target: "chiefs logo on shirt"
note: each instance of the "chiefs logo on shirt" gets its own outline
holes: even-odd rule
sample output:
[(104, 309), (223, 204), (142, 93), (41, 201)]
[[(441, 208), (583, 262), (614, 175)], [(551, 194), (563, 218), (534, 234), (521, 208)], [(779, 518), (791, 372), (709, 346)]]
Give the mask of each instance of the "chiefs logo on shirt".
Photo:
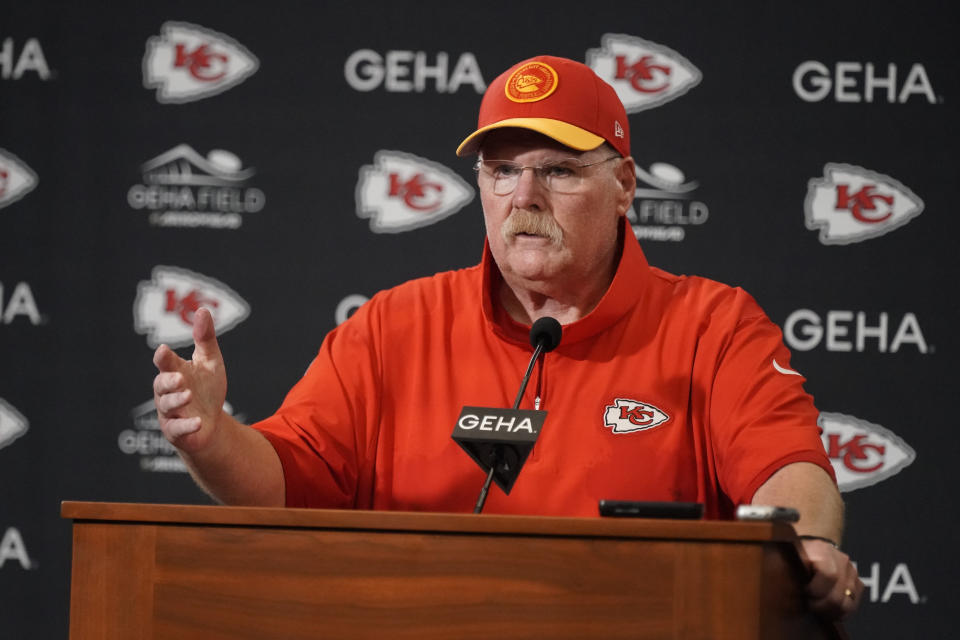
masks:
[(652, 429), (670, 420), (670, 416), (660, 409), (652, 405), (634, 400), (621, 398), (617, 398), (613, 404), (606, 407), (604, 414), (604, 426), (611, 428), (613, 433), (618, 434), (630, 433)]

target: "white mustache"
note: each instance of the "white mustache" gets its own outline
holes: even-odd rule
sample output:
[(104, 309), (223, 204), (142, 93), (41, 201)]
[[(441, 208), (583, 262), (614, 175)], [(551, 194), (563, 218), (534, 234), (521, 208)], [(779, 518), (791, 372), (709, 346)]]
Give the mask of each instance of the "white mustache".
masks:
[(529, 234), (548, 238), (552, 244), (559, 246), (562, 242), (564, 232), (550, 215), (535, 214), (525, 210), (516, 209), (507, 219), (501, 227), (501, 235), (505, 242), (509, 242), (515, 236), (519, 234)]

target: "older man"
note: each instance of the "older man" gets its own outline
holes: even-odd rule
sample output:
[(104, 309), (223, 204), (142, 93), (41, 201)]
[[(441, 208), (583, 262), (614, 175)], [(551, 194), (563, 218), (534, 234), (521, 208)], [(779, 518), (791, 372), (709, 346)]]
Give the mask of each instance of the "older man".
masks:
[(480, 154), (476, 167), (488, 240), (480, 265), (410, 282), (377, 295), (326, 338), (316, 358), (274, 416), (247, 428), (221, 410), (226, 392), (224, 366), (208, 311), (196, 313), (193, 360), (184, 361), (163, 345), (156, 352), (155, 398), (162, 428), (204, 489), (226, 503), (468, 512), (482, 483), (482, 474), (449, 436), (462, 405), (507, 406), (514, 394), (530, 351), (527, 336), (531, 322), (550, 315), (564, 324), (563, 343), (542, 362), (521, 406), (549, 409), (550, 417), (510, 496), (496, 491), (487, 502), (487, 512), (593, 516), (600, 498), (703, 502), (708, 518), (729, 518), (740, 503), (794, 506), (802, 514), (797, 526), (816, 575), (808, 588), (815, 608), (831, 616), (853, 610), (863, 587), (847, 557), (835, 548), (842, 531), (842, 503), (818, 435), (817, 414), (776, 328), (745, 292), (701, 278), (673, 276), (649, 266), (625, 219), (636, 188), (627, 117), (613, 89), (581, 63), (545, 55), (516, 64), (491, 84), (480, 108), (479, 127), (458, 148), (458, 155)]

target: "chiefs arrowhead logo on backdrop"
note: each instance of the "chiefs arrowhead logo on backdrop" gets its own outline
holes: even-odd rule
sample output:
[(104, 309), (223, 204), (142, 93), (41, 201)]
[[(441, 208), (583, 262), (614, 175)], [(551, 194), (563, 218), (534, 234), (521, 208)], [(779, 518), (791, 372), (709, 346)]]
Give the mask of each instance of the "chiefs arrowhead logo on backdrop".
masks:
[(361, 167), (355, 194), (358, 218), (370, 218), (370, 230), (379, 233), (395, 233), (430, 225), (459, 211), (473, 199), (475, 190), (465, 181), (444, 165), (403, 152), (382, 150), (375, 153), (374, 164)]
[(613, 86), (624, 105), (627, 113), (635, 113), (661, 105), (683, 95), (700, 82), (702, 77), (701, 72), (682, 55), (664, 46), (633, 36), (622, 34), (607, 34), (602, 37), (601, 48), (587, 50), (586, 62), (600, 77)]
[(257, 71), (260, 63), (253, 54), (240, 44), (228, 36), (193, 24), (169, 21), (162, 24), (161, 35), (148, 38), (143, 64), (143, 85), (149, 89), (156, 88), (158, 103), (185, 103), (221, 93), (242, 82)]
[(824, 168), (824, 179), (815, 178), (810, 180), (804, 207), (807, 229), (820, 230), (819, 241), (826, 245), (858, 242), (883, 235), (906, 224), (924, 210), (924, 203), (911, 190), (892, 178), (854, 165), (827, 163)]
[(38, 183), (38, 177), (30, 168), (12, 153), (0, 148), (0, 209), (22, 198), (35, 188)]
[(236, 293), (226, 285), (214, 279), (176, 267), (166, 266), (156, 266), (152, 271), (150, 281), (141, 281), (138, 286), (134, 309), (135, 332), (146, 335), (148, 345), (154, 348), (164, 343), (173, 348), (193, 345), (192, 326), (194, 313), (201, 307), (205, 307), (211, 311), (218, 337), (233, 328), (249, 316), (250, 306)]
[(818, 420), (825, 449), (837, 476), (840, 491), (850, 491), (875, 484), (900, 472), (914, 461), (916, 455), (913, 449), (891, 431), (881, 426), (845, 414), (821, 412)]
[(613, 405), (609, 405), (605, 408), (604, 419), (604, 426), (612, 428), (612, 433), (629, 433), (651, 429), (670, 420), (667, 414), (655, 406), (637, 401), (628, 399), (618, 398)]
[(0, 397), (0, 449), (4, 448), (18, 438), (26, 433), (28, 429), (28, 422), (24, 416), (11, 405)]

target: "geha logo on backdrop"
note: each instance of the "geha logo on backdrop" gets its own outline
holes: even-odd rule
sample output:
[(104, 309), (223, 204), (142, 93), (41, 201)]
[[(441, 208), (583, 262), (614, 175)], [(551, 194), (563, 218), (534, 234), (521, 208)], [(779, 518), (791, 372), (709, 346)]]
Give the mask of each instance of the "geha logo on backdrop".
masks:
[(377, 233), (397, 233), (433, 224), (459, 211), (474, 198), (474, 189), (458, 175), (444, 165), (405, 152), (382, 150), (375, 153), (373, 165), (364, 165), (360, 169), (355, 195), (357, 217), (370, 218), (370, 229)]
[(476, 93), (481, 94), (487, 89), (474, 54), (468, 52), (460, 54), (454, 64), (450, 65), (451, 55), (447, 52), (438, 52), (432, 56), (424, 51), (391, 50), (382, 55), (373, 49), (360, 49), (350, 54), (344, 63), (344, 77), (350, 87), (356, 91), (370, 92), (382, 86), (385, 91), (395, 93), (421, 93), (430, 89), (438, 93), (454, 93), (465, 87), (472, 87)]
[[(150, 399), (131, 409), (130, 415), (133, 428), (122, 430), (118, 435), (118, 447), (124, 454), (139, 457), (139, 466), (143, 472), (161, 472), (188, 473), (186, 465), (177, 453), (176, 449), (163, 435), (160, 429), (154, 400)], [(235, 413), (230, 403), (224, 402), (223, 409), (242, 423), (247, 418), (243, 415)]]
[(13, 527), (7, 527), (0, 539), (0, 570), (10, 565), (17, 566), (25, 570), (33, 570), (38, 568), (37, 563), (31, 560), (21, 534), (17, 528)]
[(823, 318), (816, 311), (809, 309), (799, 309), (790, 313), (783, 325), (784, 338), (790, 348), (799, 351), (810, 351), (821, 346), (829, 352), (863, 352), (868, 349), (883, 353), (897, 353), (908, 345), (914, 348), (921, 354), (933, 353), (934, 347), (928, 344), (915, 313), (907, 312), (901, 317), (893, 316), (893, 322), (888, 312), (872, 313), (848, 310), (828, 310)]
[(198, 100), (221, 93), (241, 83), (256, 72), (259, 66), (257, 58), (242, 45), (227, 35), (193, 24), (183, 22), (167, 21), (161, 28), (161, 35), (151, 37), (147, 40), (145, 53), (142, 64), (144, 86), (148, 89), (156, 89), (157, 102), (179, 104)]
[(26, 74), (35, 74), (40, 80), (47, 81), (51, 79), (53, 75), (48, 65), (39, 40), (35, 38), (28, 38), (20, 49), (16, 48), (14, 39), (10, 37), (5, 37), (0, 48), (0, 79), (7, 80), (20, 80), (25, 77), (33, 77)]
[(797, 66), (792, 77), (792, 85), (797, 96), (807, 102), (819, 102), (831, 97), (838, 103), (882, 102), (891, 103), (905, 103), (916, 97), (924, 99), (932, 105), (943, 101), (936, 96), (925, 67), (920, 63), (913, 63), (906, 74), (901, 73), (897, 65), (893, 63), (887, 64), (885, 69), (872, 63), (863, 63), (851, 61), (840, 61), (835, 63), (832, 70), (822, 62), (808, 59)]
[(10, 325), (22, 318), (35, 326), (46, 323), (49, 319), (39, 312), (31, 287), (28, 283), (22, 281), (17, 283), (7, 297), (2, 281), (0, 284), (0, 325)]
[(635, 113), (658, 106), (675, 99), (686, 93), (701, 81), (702, 75), (694, 65), (680, 54), (665, 46), (633, 36), (624, 34), (605, 34), (601, 39), (601, 47), (587, 50), (586, 55), (586, 64), (615, 89), (628, 113)]
[(130, 187), (127, 196), (128, 203), (134, 210), (145, 210), (150, 212), (148, 219), (151, 225), (162, 227), (191, 228), (238, 229), (243, 223), (243, 215), (260, 212), (265, 206), (264, 191), (246, 184), (255, 173), (253, 168), (243, 168), (240, 158), (227, 150), (213, 149), (204, 157), (187, 144), (180, 144), (141, 165), (143, 182)]
[(139, 282), (133, 308), (135, 332), (147, 336), (147, 344), (153, 349), (164, 343), (173, 348), (193, 345), (192, 326), (194, 315), (201, 306), (211, 310), (217, 335), (221, 335), (235, 327), (249, 316), (250, 308), (246, 301), (224, 283), (212, 278), (177, 267), (158, 265), (151, 271), (151, 280)]
[(853, 165), (834, 163), (827, 163), (824, 168), (824, 177), (810, 179), (804, 205), (805, 219), (807, 229), (820, 231), (819, 240), (824, 245), (848, 244), (878, 237), (905, 225), (924, 210), (924, 202), (907, 187), (891, 177)]
[(0, 147), (0, 209), (16, 202), (35, 189), (38, 183), (38, 176), (29, 166), (12, 153)]
[(869, 563), (869, 573), (860, 572), (858, 567), (867, 565), (853, 560), (853, 565), (857, 569), (864, 584), (866, 599), (872, 603), (888, 603), (896, 596), (905, 596), (911, 604), (924, 604), (928, 598), (920, 595), (907, 563), (896, 563), (890, 573), (882, 572), (880, 563), (876, 562)]

